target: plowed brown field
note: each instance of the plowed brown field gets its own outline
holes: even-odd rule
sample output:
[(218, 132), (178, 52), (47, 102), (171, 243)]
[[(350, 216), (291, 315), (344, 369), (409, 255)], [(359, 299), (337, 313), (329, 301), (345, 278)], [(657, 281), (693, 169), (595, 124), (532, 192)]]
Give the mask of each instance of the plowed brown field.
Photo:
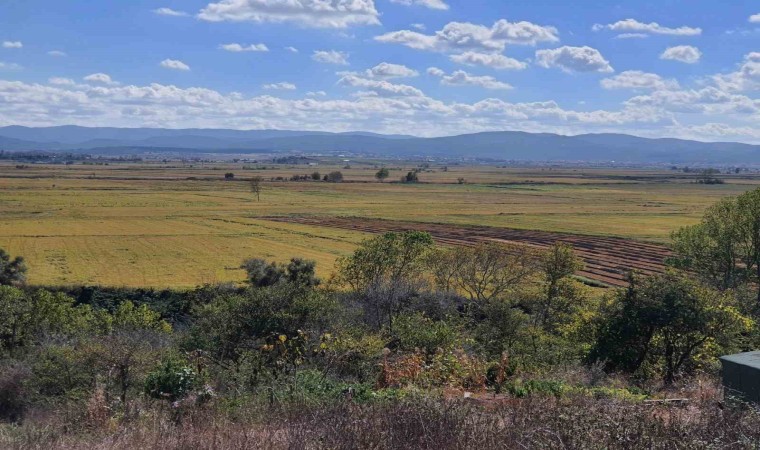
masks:
[(464, 226), (359, 218), (337, 217), (294, 217), (270, 217), (266, 220), (345, 229), (370, 233), (398, 232), (414, 230), (429, 232), (436, 242), (447, 245), (474, 245), (481, 242), (505, 242), (532, 246), (546, 249), (558, 241), (572, 245), (577, 253), (585, 262), (585, 269), (576, 274), (612, 286), (627, 286), (626, 276), (632, 269), (644, 275), (649, 275), (663, 272), (666, 268), (664, 260), (672, 254), (665, 246), (621, 238), (502, 228), (479, 226)]

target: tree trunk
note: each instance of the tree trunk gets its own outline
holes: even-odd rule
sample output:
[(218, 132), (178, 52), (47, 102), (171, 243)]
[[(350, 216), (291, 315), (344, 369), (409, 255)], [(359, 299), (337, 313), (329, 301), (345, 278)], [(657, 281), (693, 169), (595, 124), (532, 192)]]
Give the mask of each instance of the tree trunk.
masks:
[(665, 349), (666, 371), (664, 379), (665, 386), (670, 386), (674, 383), (675, 379), (675, 365), (673, 360), (674, 356), (674, 351), (672, 343), (667, 343)]
[(654, 332), (654, 328), (650, 328), (647, 333), (646, 339), (643, 348), (639, 353), (638, 357), (633, 366), (631, 372), (634, 372), (638, 370), (644, 362), (649, 352), (649, 349)]
[(760, 260), (756, 260), (756, 267), (757, 281), (756, 279), (757, 287), (757, 303), (760, 308)]

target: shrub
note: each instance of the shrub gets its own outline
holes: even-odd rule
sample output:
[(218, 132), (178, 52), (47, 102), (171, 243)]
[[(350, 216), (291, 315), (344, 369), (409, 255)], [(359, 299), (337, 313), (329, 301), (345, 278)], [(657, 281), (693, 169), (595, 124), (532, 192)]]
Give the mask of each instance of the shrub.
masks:
[(0, 365), (0, 420), (15, 422), (20, 422), (23, 418), (24, 413), (27, 405), (27, 394), (25, 390), (25, 383), (29, 377), (30, 373), (28, 368), (16, 362), (7, 362)]
[(10, 285), (23, 284), (26, 280), (26, 274), (27, 268), (23, 258), (18, 256), (12, 260), (6, 250), (0, 249), (0, 285)]
[(562, 382), (546, 380), (530, 380), (526, 381), (518, 380), (506, 383), (503, 387), (503, 389), (510, 394), (516, 397), (527, 397), (537, 395), (547, 395), (559, 398), (571, 389)]
[(334, 171), (332, 172), (331, 172), (325, 176), (325, 181), (336, 183), (338, 183), (343, 181), (343, 174), (339, 171)]
[(460, 340), (460, 336), (457, 330), (452, 325), (445, 321), (434, 321), (419, 313), (399, 315), (394, 321), (393, 335), (399, 340), (399, 344), (402, 349), (409, 350), (413, 350), (417, 348), (424, 350), (428, 354), (432, 354), (440, 349), (445, 351), (450, 349)]
[(329, 371), (336, 376), (343, 378), (356, 379), (362, 382), (376, 379), (378, 374), (378, 363), (382, 357), (385, 343), (380, 335), (358, 330), (355, 335), (344, 333), (336, 336), (328, 335), (323, 336), (322, 343), (324, 355), (321, 362), (325, 371)]
[(418, 177), (418, 173), (415, 169), (415, 171), (409, 171), (406, 176), (401, 176), (401, 181), (405, 183), (416, 183), (419, 181)]
[(299, 258), (291, 258), (289, 265), (282, 265), (275, 262), (269, 263), (259, 258), (245, 260), (241, 267), (247, 272), (249, 283), (255, 287), (266, 287), (273, 286), (281, 281), (287, 281), (295, 285), (307, 287), (313, 287), (319, 285), (320, 281), (316, 276), (316, 263), (310, 260), (306, 260)]
[(197, 375), (193, 369), (178, 359), (174, 358), (168, 358), (158, 367), (147, 375), (145, 382), (145, 393), (151, 397), (157, 399), (162, 399), (170, 401), (176, 401), (184, 397), (195, 387), (197, 379)]
[(259, 258), (245, 260), (241, 267), (246, 271), (249, 283), (253, 286), (258, 287), (265, 287), (275, 285), (284, 275), (285, 270), (276, 263), (268, 263), (264, 260)]
[(83, 398), (86, 393), (91, 387), (95, 378), (96, 368), (95, 360), (99, 355), (66, 345), (47, 345), (34, 354), (31, 363), (31, 369), (34, 375), (29, 382), (30, 390), (34, 390), (35, 396), (52, 397), (63, 397), (71, 399)]

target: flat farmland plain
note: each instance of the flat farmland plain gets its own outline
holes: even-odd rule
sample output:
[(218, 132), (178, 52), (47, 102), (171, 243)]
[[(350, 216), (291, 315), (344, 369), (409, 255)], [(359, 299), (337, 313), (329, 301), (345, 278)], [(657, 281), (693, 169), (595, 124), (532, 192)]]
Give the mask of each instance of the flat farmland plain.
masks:
[[(285, 216), (350, 217), (471, 226), (482, 226), (621, 237), (664, 244), (674, 229), (697, 221), (706, 207), (724, 196), (735, 195), (760, 185), (759, 178), (747, 175), (726, 177), (726, 184), (710, 186), (693, 184), (694, 175), (671, 171), (555, 168), (519, 169), (490, 166), (436, 166), (420, 174), (420, 184), (376, 183), (374, 163), (354, 164), (347, 170), (342, 163), (317, 167), (268, 165), (267, 170), (244, 170), (241, 164), (112, 164), (108, 166), (62, 165), (31, 165), (21, 170), (10, 164), (0, 165), (0, 247), (28, 259), (30, 283), (55, 285), (74, 284), (96, 284), (117, 286), (190, 287), (204, 283), (242, 280), (241, 260), (255, 256), (283, 262), (294, 256), (317, 260), (320, 275), (329, 276), (336, 258), (349, 253), (370, 233), (304, 223), (275, 221), (268, 218)], [(274, 178), (341, 169), (347, 182), (270, 182)], [(246, 180), (257, 174), (265, 179), (260, 201), (255, 200)], [(411, 169), (414, 164), (390, 162), (392, 181)], [(235, 172), (235, 181), (224, 181), (225, 172)]]

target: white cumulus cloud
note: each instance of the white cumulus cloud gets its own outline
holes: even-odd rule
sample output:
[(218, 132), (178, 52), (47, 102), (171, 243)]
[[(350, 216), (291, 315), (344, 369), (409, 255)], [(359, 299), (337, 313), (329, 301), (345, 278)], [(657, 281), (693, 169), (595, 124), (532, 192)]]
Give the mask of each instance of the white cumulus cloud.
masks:
[[(398, 73), (394, 70), (364, 71), (339, 75), (339, 86), (350, 92), (343, 98), (332, 98), (317, 91), (301, 96), (291, 95), (298, 91), (272, 90), (253, 96), (201, 87), (181, 87), (168, 84), (117, 84), (106, 74), (92, 74), (86, 82), (60, 78), (41, 83), (9, 80), (9, 76), (0, 77), (0, 124), (36, 126), (61, 125), (188, 128), (287, 129), (345, 131), (358, 129), (383, 133), (442, 135), (509, 129), (525, 131), (569, 134), (614, 132), (656, 137), (681, 136), (720, 140), (728, 139), (759, 143), (760, 101), (756, 94), (760, 89), (760, 51), (746, 54), (733, 71), (704, 78), (698, 89), (679, 88), (674, 81), (641, 71), (631, 71), (605, 77), (602, 87), (631, 90), (636, 93), (618, 106), (602, 109), (587, 101), (582, 111), (553, 100), (510, 102), (489, 94), (475, 100), (455, 100), (426, 95), (419, 87), (389, 81), (379, 77)], [(502, 81), (470, 74), (430, 69), (436, 80), (453, 85), (501, 87), (490, 83)], [(480, 93), (497, 93), (509, 91), (493, 90)], [(596, 92), (588, 92), (589, 96), (603, 96)]]
[(224, 44), (220, 45), (220, 49), (231, 52), (267, 52), (269, 51), (268, 47), (264, 44), (256, 44), (242, 45), (238, 43), (232, 43), (228, 44)]
[(321, 50), (317, 51), (314, 51), (311, 58), (315, 61), (322, 63), (340, 65), (348, 65), (348, 53), (332, 50), (328, 51)]
[(558, 30), (550, 26), (540, 26), (527, 21), (515, 22), (510, 22), (503, 19), (496, 22), (490, 27), (464, 22), (450, 22), (434, 34), (430, 35), (410, 30), (402, 30), (391, 32), (375, 37), (378, 42), (399, 44), (419, 50), (456, 53), (470, 51), (491, 53), (503, 51), (507, 44), (524, 45), (535, 45), (542, 42), (559, 42)]
[(223, 0), (215, 3), (210, 3), (199, 12), (198, 19), (214, 22), (228, 21), (239, 22), (292, 22), (306, 27), (329, 28), (344, 28), (356, 25), (380, 25), (379, 15), (372, 0)]
[(528, 67), (526, 63), (495, 53), (481, 53), (469, 51), (461, 54), (450, 55), (450, 60), (457, 63), (472, 66), (483, 66), (501, 70), (522, 70)]
[(391, 83), (384, 80), (379, 80), (369, 79), (353, 74), (346, 74), (339, 80), (338, 84), (345, 86), (355, 87), (365, 89), (380, 97), (424, 97), (423, 92), (413, 86)]
[(8, 49), (19, 49), (23, 47), (23, 43), (19, 41), (5, 41), (2, 43), (2, 47)]
[(475, 86), (492, 90), (509, 90), (514, 88), (510, 84), (496, 80), (493, 76), (479, 76), (473, 75), (461, 70), (455, 71), (449, 75), (440, 69), (431, 66), (427, 72), (431, 75), (436, 76), (441, 78), (441, 84), (451, 86)]
[(602, 55), (598, 50), (587, 46), (581, 47), (565, 46), (555, 49), (540, 50), (536, 52), (536, 63), (540, 66), (546, 68), (558, 68), (566, 72), (590, 72), (609, 73), (614, 71), (611, 65)]
[(367, 78), (386, 79), (415, 77), (419, 75), (417, 71), (406, 66), (392, 63), (383, 62), (365, 71), (364, 74)]
[(187, 71), (191, 70), (189, 66), (183, 62), (179, 60), (169, 59), (165, 59), (160, 63), (161, 67), (173, 70)]
[(737, 71), (731, 73), (715, 75), (712, 78), (716, 85), (722, 90), (730, 92), (755, 91), (760, 89), (760, 52), (752, 52), (744, 56), (744, 60)]
[(635, 70), (622, 72), (614, 77), (604, 79), (600, 81), (600, 85), (605, 89), (623, 89), (646, 90), (679, 89), (679, 85), (677, 81), (673, 80), (667, 80), (656, 74)]
[(598, 31), (606, 29), (618, 32), (657, 34), (662, 35), (685, 36), (696, 36), (702, 34), (702, 29), (694, 27), (684, 26), (673, 28), (663, 26), (656, 22), (644, 23), (634, 19), (630, 18), (606, 25), (598, 24), (594, 25), (593, 30)]
[[(0, 79), (0, 123), (33, 126), (63, 125), (193, 128), (198, 127), (212, 128), (265, 129), (269, 128), (344, 131), (359, 129), (378, 132), (423, 135), (446, 135), (482, 131), (502, 130), (508, 122), (510, 129), (575, 134), (589, 132), (631, 132), (658, 136), (675, 134), (676, 130), (665, 130), (664, 126), (680, 123), (681, 116), (697, 114), (693, 120), (686, 118), (685, 123), (694, 124), (714, 122), (740, 129), (752, 129), (757, 117), (751, 110), (752, 102), (744, 96), (727, 96), (714, 87), (703, 93), (656, 91), (647, 99), (628, 103), (615, 110), (578, 111), (563, 107), (555, 101), (509, 102), (494, 97), (472, 102), (445, 101), (427, 96), (415, 87), (352, 75), (341, 78), (340, 86), (358, 90), (350, 99), (337, 99), (308, 97), (292, 99), (280, 98), (271, 94), (249, 97), (235, 92), (225, 93), (202, 87), (182, 87), (160, 84), (114, 86), (92, 85), (58, 86)], [(752, 140), (751, 136), (743, 135), (743, 140)]]
[(46, 53), (50, 56), (57, 57), (64, 57), (68, 56), (67, 53), (64, 52), (59, 50), (51, 50)]
[(760, 13), (752, 15), (751, 15), (748, 20), (751, 23), (760, 23)]
[(119, 83), (113, 80), (108, 74), (102, 73), (94, 73), (84, 77), (83, 80), (89, 82), (102, 84), (112, 86), (119, 84)]
[(689, 64), (695, 64), (701, 59), (702, 53), (699, 49), (693, 46), (681, 45), (682, 46), (669, 47), (660, 55), (660, 59), (677, 61)]

